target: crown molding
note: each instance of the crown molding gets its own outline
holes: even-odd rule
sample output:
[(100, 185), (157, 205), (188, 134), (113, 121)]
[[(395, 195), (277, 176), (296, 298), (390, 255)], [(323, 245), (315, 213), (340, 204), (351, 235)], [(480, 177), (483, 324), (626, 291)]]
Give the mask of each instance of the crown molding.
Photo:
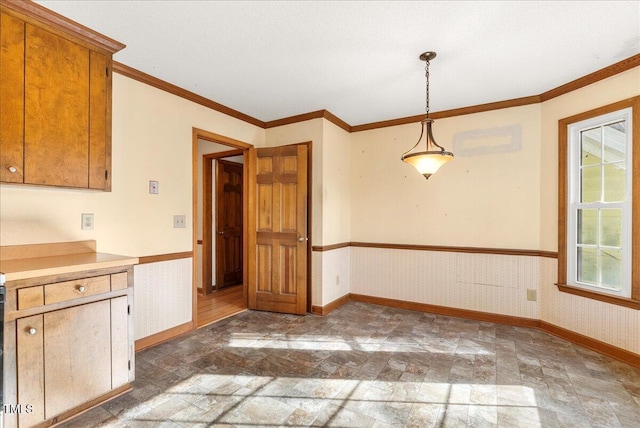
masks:
[(323, 118), (337, 126), (348, 132), (352, 132), (352, 127), (338, 117), (327, 110), (325, 109), (302, 114), (284, 118), (265, 122), (265, 129), (306, 121), (319, 118)]
[(112, 54), (125, 48), (126, 45), (108, 37), (31, 1), (17, 0), (0, 0), (0, 5), (3, 11), (13, 14), (18, 14), (21, 18), (25, 18), (29, 22), (36, 22), (40, 25), (43, 24), (54, 30), (68, 34), (81, 41), (97, 47)]
[(159, 89), (201, 105), (256, 126), (261, 128), (265, 128), (265, 122), (245, 114), (187, 90), (145, 73), (116, 61), (113, 61), (113, 71), (117, 73), (133, 79)]
[(635, 55), (630, 57), (570, 82), (545, 92), (539, 95), (541, 102), (547, 101), (589, 85), (629, 70), (638, 66), (640, 66), (640, 54)]
[[(324, 118), (347, 132), (352, 133), (419, 122), (425, 118), (424, 114), (370, 123), (352, 126), (327, 110), (319, 110), (265, 122), (206, 98), (120, 63), (113, 61), (114, 71), (118, 73), (166, 91), (212, 109), (265, 129), (302, 122), (319, 118)], [(621, 61), (541, 94), (513, 99), (447, 110), (431, 113), (432, 119), (439, 119), (522, 106), (541, 103), (629, 70), (636, 67), (640, 66), (640, 53)]]

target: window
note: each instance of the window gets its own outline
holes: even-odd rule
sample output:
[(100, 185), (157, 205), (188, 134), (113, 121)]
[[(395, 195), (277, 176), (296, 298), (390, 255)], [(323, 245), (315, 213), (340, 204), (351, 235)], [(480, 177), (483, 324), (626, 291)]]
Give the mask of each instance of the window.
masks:
[(640, 309), (639, 259), (640, 247), (633, 242), (632, 236), (637, 235), (640, 217), (640, 170), (640, 147), (634, 150), (633, 142), (638, 140), (639, 117), (638, 108), (640, 96), (558, 121), (559, 122), (559, 220), (558, 283), (560, 290), (583, 296)]

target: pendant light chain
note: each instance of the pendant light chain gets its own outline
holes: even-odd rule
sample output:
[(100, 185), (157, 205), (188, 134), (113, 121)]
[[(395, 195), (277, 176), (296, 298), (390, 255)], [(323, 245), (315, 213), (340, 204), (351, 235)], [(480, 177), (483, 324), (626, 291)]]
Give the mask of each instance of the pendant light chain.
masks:
[(429, 104), (429, 69), (430, 61), (426, 60), (425, 70), (426, 84), (426, 96), (425, 94), (426, 102), (425, 106), (426, 104), (425, 111), (426, 109), (427, 119), (429, 116), (430, 107)]

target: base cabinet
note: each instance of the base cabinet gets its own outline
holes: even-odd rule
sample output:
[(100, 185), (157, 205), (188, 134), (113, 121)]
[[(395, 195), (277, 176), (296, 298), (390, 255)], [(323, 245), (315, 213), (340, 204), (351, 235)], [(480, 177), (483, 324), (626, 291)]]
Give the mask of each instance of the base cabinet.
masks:
[[(132, 287), (122, 288), (123, 282), (132, 286), (132, 270), (125, 272), (106, 273), (98, 271), (91, 272), (91, 276), (53, 283), (39, 284), (42, 280), (36, 279), (37, 284), (10, 291), (9, 296), (15, 295), (19, 305), (19, 296), (43, 296), (39, 304), (36, 298), (28, 298), (28, 309), (14, 311), (16, 318), (12, 323), (15, 336), (16, 349), (7, 349), (9, 364), (3, 375), (13, 377), (7, 370), (15, 366), (16, 386), (9, 391), (15, 391), (14, 397), (5, 397), (5, 402), (18, 404), (16, 414), (5, 414), (5, 426), (31, 427), (52, 425), (99, 402), (112, 392), (127, 388), (133, 379), (133, 344)], [(107, 289), (92, 293), (87, 284), (105, 284), (106, 279)], [(45, 294), (47, 289), (53, 290), (48, 302)], [(41, 311), (33, 316), (28, 313)], [(100, 290), (104, 285), (92, 290)], [(29, 316), (21, 317), (21, 312)], [(61, 300), (60, 296), (68, 296)]]

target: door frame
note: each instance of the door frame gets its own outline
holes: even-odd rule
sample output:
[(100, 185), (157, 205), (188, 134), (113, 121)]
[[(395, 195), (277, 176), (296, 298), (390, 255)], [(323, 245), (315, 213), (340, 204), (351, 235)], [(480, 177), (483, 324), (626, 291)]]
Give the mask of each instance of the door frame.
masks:
[[(244, 155), (245, 151), (238, 149), (206, 154), (202, 155), (203, 165), (203, 220), (202, 237), (203, 291), (206, 296), (213, 291), (212, 285), (213, 273), (211, 267), (213, 259), (212, 245), (214, 245), (214, 241), (212, 234), (215, 228), (213, 224), (212, 194), (214, 189), (212, 185), (213, 179), (213, 170), (212, 161), (231, 156)], [(243, 170), (243, 192), (245, 176)], [(243, 196), (243, 210), (245, 201)], [(217, 209), (217, 200), (216, 202), (216, 211)], [(243, 236), (245, 231), (243, 227)]]
[[(197, 329), (198, 294), (197, 287), (197, 247), (198, 243), (197, 234), (198, 211), (197, 206), (198, 174), (198, 139), (229, 146), (231, 150), (241, 150), (244, 157), (243, 182), (243, 296), (246, 305), (248, 301), (248, 236), (249, 198), (256, 195), (249, 195), (249, 180), (255, 173), (256, 164), (249, 154), (249, 149), (254, 149), (254, 145), (201, 129), (193, 127), (192, 132), (192, 250), (193, 257), (192, 262), (192, 321), (193, 329)], [(313, 176), (312, 163), (312, 153), (313, 145), (312, 141), (283, 145), (296, 145), (303, 144), (308, 146), (307, 193), (307, 222), (309, 242), (307, 246), (307, 312), (311, 312), (313, 287), (312, 286), (312, 218), (312, 180)]]
[[(225, 136), (193, 127), (192, 130), (192, 226), (192, 250), (193, 254), (192, 271), (192, 320), (194, 328), (198, 327), (197, 316), (198, 305), (197, 302), (198, 295), (197, 284), (197, 253), (198, 240), (197, 235), (198, 209), (197, 205), (198, 177), (198, 140), (203, 140), (224, 145), (229, 146), (231, 151), (235, 152), (239, 150), (244, 155), (244, 161), (247, 166), (243, 170), (243, 298), (246, 303), (247, 297), (247, 264), (246, 259), (247, 255), (248, 237), (247, 225), (248, 209), (248, 183), (249, 177), (248, 173), (250, 160), (248, 154), (249, 149), (253, 148), (253, 145)], [(204, 232), (205, 219), (203, 215), (203, 254), (204, 252), (204, 246), (205, 230)], [(228, 157), (229, 150), (224, 152), (214, 153), (211, 155), (223, 154)], [(203, 182), (207, 182), (204, 176), (205, 173), (203, 163)], [(205, 196), (203, 191), (203, 207)], [(203, 269), (205, 267), (203, 259)]]

